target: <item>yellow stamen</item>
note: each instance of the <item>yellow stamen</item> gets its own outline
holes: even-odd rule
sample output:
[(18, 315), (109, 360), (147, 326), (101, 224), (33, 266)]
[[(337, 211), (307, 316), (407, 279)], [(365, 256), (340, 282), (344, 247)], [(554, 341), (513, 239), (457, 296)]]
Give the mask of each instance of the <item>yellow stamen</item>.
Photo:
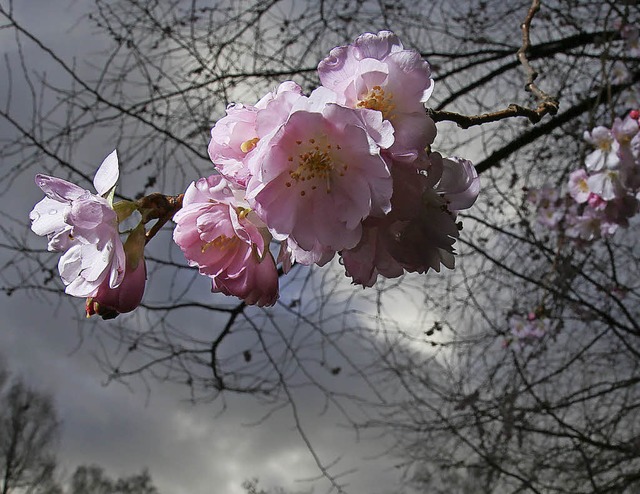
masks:
[(361, 99), (356, 104), (356, 108), (365, 108), (380, 111), (385, 119), (391, 119), (396, 106), (393, 102), (393, 95), (384, 91), (380, 86), (376, 85)]
[(219, 250), (226, 250), (233, 247), (239, 241), (238, 237), (233, 237), (229, 238), (224, 235), (222, 235), (211, 241), (203, 244), (201, 248), (201, 252), (203, 253), (207, 250), (212, 247)]
[(257, 144), (260, 139), (256, 137), (246, 141), (241, 144), (240, 148), (242, 152), (247, 153), (256, 147)]

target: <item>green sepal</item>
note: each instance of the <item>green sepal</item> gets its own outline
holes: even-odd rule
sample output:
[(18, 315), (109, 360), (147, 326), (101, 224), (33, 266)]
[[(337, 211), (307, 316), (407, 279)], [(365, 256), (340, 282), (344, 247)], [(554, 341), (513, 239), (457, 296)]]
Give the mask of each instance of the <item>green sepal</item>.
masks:
[(134, 271), (140, 262), (144, 257), (144, 249), (146, 242), (146, 232), (144, 224), (141, 221), (129, 234), (124, 244), (124, 251), (125, 251), (127, 267)]
[(131, 201), (120, 201), (120, 202), (113, 204), (113, 208), (117, 215), (118, 223), (121, 223), (128, 218), (131, 214), (137, 210), (136, 203)]
[(109, 206), (114, 207), (113, 202), (115, 191), (117, 185), (114, 185), (108, 192), (103, 195), (103, 199), (104, 197), (108, 202)]

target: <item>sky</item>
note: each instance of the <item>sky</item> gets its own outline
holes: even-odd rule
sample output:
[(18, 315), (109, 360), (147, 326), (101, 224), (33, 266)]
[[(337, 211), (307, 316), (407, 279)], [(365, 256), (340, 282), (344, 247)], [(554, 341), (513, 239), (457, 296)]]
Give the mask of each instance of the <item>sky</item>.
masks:
[[(254, 397), (227, 395), (224, 402), (191, 404), (187, 388), (169, 383), (133, 380), (126, 385), (114, 382), (110, 383), (98, 360), (119, 351), (116, 342), (102, 333), (105, 322), (87, 321), (81, 315), (83, 301), (79, 299), (46, 297), (31, 293), (18, 292), (10, 296), (0, 294), (0, 351), (12, 372), (25, 378), (33, 387), (52, 394), (63, 425), (58, 457), (63, 474), (69, 475), (79, 464), (99, 464), (112, 476), (132, 475), (147, 467), (161, 493), (178, 494), (243, 493), (242, 481), (257, 477), (263, 487), (280, 486), (295, 491), (326, 492), (327, 481), (316, 481), (321, 475), (303, 439), (295, 428), (291, 408), (286, 407), (261, 420), (268, 411)], [(315, 389), (297, 391), (295, 400), (301, 423), (321, 460), (326, 464), (337, 462), (332, 469), (333, 473), (348, 472), (342, 479), (348, 486), (345, 492), (376, 494), (391, 492), (400, 472), (391, 460), (381, 456), (388, 446), (384, 439), (356, 435), (334, 411), (324, 412), (323, 399)], [(82, 14), (92, 2), (81, 0), (20, 0), (13, 3), (16, 16), (48, 46), (68, 60), (80, 60), (101, 49), (101, 40), (82, 19)], [(1, 198), (5, 225), (26, 224), (29, 211), (42, 196), (29, 172), (17, 178)], [(24, 45), (30, 67), (49, 71), (41, 52)], [(8, 30), (0, 30), (0, 50), (8, 56), (15, 56), (15, 42)], [(14, 87), (11, 104), (13, 109), (28, 104), (28, 87)], [(104, 144), (87, 142), (82, 145), (96, 154), (107, 154)], [(361, 386), (359, 380), (340, 375), (340, 387)], [(212, 322), (195, 315), (190, 326), (205, 328)], [(9, 251), (1, 250), (3, 269), (8, 269), (11, 259)], [(45, 239), (29, 238), (30, 245), (45, 248)], [(0, 133), (6, 136), (16, 131), (5, 123), (0, 128)], [(42, 169), (55, 174), (55, 163), (45, 162)], [(52, 71), (46, 76), (54, 81), (59, 75)], [(0, 0), (4, 9), (10, 4), (7, 0)]]

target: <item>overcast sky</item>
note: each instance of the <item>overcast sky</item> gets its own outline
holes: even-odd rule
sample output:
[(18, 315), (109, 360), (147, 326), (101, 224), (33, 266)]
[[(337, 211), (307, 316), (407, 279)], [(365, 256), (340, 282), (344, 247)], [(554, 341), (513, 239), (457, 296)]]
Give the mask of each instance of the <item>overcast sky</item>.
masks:
[[(295, 429), (290, 408), (284, 408), (259, 425), (250, 426), (266, 412), (253, 397), (227, 396), (226, 409), (221, 412), (221, 403), (191, 405), (188, 401), (188, 390), (179, 386), (150, 381), (147, 390), (140, 381), (133, 381), (130, 388), (114, 382), (105, 386), (106, 376), (96, 361), (96, 355), (115, 353), (114, 342), (100, 333), (100, 327), (111, 322), (100, 322), (96, 325), (79, 317), (80, 299), (38, 298), (19, 292), (11, 296), (0, 295), (1, 310), (0, 349), (13, 372), (23, 376), (36, 387), (53, 394), (64, 427), (58, 458), (68, 474), (79, 464), (97, 463), (114, 476), (131, 475), (148, 466), (154, 482), (164, 494), (243, 493), (242, 481), (258, 476), (263, 486), (282, 486), (294, 490), (308, 490), (313, 484), (304, 479), (317, 479), (320, 474), (302, 439)], [(384, 451), (385, 443), (356, 436), (334, 413), (322, 413), (323, 398), (312, 390), (297, 394), (297, 403), (304, 428), (323, 462), (328, 464), (340, 458), (332, 472), (351, 471), (343, 480), (350, 484), (349, 493), (381, 494), (391, 491), (399, 473), (390, 459), (374, 459)], [(19, 0), (14, 2), (16, 17), (67, 60), (81, 59), (101, 48), (101, 41), (80, 18), (92, 2), (77, 0)], [(29, 211), (42, 196), (30, 173), (20, 177), (1, 198), (3, 210), (26, 225)], [(0, 31), (0, 48), (10, 57), (15, 56), (15, 44), (10, 31)], [(24, 45), (30, 67), (46, 68), (41, 52)], [(96, 167), (109, 150), (102, 143), (83, 143), (95, 151)], [(20, 108), (26, 88), (15, 87), (12, 108)], [(45, 248), (46, 239), (31, 238), (31, 245)], [(10, 261), (10, 253), (1, 250), (3, 266)], [(319, 481), (314, 492), (325, 492), (327, 484)], [(54, 163), (45, 162), (42, 168), (55, 173)], [(3, 134), (16, 132), (5, 124), (0, 129)], [(55, 79), (58, 74), (49, 71), (48, 77)], [(8, 0), (0, 0), (3, 7), (9, 6)], [(13, 223), (8, 216), (2, 220)]]

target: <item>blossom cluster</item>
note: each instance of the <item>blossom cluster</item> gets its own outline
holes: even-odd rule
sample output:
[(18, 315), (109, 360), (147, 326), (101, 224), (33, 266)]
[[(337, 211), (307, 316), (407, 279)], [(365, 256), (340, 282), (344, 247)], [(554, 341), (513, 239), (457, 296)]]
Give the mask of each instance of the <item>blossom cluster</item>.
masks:
[(584, 133), (585, 140), (595, 148), (585, 159), (584, 166), (572, 172), (569, 177), (568, 186), (568, 194), (561, 196), (557, 190), (549, 186), (528, 191), (528, 199), (537, 206), (538, 222), (550, 229), (562, 232), (564, 236), (580, 244), (587, 243), (613, 235), (619, 227), (628, 227), (629, 219), (639, 211), (640, 189), (640, 111), (634, 110), (624, 117), (615, 120), (611, 129), (601, 125)]
[[(212, 129), (208, 151), (216, 172), (191, 183), (183, 195), (179, 212), (170, 211), (176, 225), (173, 237), (189, 263), (211, 279), (213, 291), (238, 297), (248, 304), (272, 306), (279, 296), (279, 276), (288, 272), (294, 263), (323, 266), (338, 254), (353, 283), (368, 287), (380, 276), (391, 278), (410, 272), (422, 273), (454, 265), (454, 243), (461, 227), (456, 219), (457, 211), (471, 207), (479, 192), (479, 179), (472, 163), (462, 158), (445, 158), (430, 149), (436, 135), (436, 126), (423, 107), (434, 89), (430, 66), (416, 51), (406, 49), (392, 32), (360, 35), (352, 44), (333, 49), (317, 66), (321, 85), (306, 96), (298, 84), (287, 81), (252, 105), (232, 104)], [(31, 213), (33, 232), (49, 237), (49, 250), (64, 252), (58, 267), (68, 294), (87, 298), (87, 314), (113, 315), (139, 305), (145, 281), (143, 250), (148, 236), (144, 224), (160, 215), (146, 211), (142, 201), (111, 203), (119, 169), (115, 152), (108, 157), (95, 175), (97, 195), (63, 180), (40, 175), (35, 180), (47, 196)], [(143, 218), (124, 244), (120, 241), (119, 223), (137, 209)]]
[[(208, 153), (218, 173), (192, 183), (186, 191), (182, 210), (175, 215), (174, 239), (190, 263), (212, 279), (213, 291), (233, 295), (255, 305), (272, 305), (278, 297), (277, 262), (285, 274), (293, 263), (324, 265), (338, 253), (348, 274), (356, 284), (372, 287), (378, 276), (395, 277), (407, 272), (439, 271), (441, 264), (453, 268), (453, 245), (460, 232), (455, 213), (472, 205), (479, 191), (479, 181), (472, 163), (458, 158), (449, 159), (428, 151), (436, 135), (436, 126), (423, 107), (433, 90), (430, 66), (414, 51), (405, 49), (399, 39), (389, 31), (359, 36), (352, 45), (337, 47), (317, 66), (321, 85), (307, 96), (295, 82), (287, 81), (253, 105), (233, 104), (212, 129)], [(280, 247), (276, 257), (269, 248), (272, 242)]]

